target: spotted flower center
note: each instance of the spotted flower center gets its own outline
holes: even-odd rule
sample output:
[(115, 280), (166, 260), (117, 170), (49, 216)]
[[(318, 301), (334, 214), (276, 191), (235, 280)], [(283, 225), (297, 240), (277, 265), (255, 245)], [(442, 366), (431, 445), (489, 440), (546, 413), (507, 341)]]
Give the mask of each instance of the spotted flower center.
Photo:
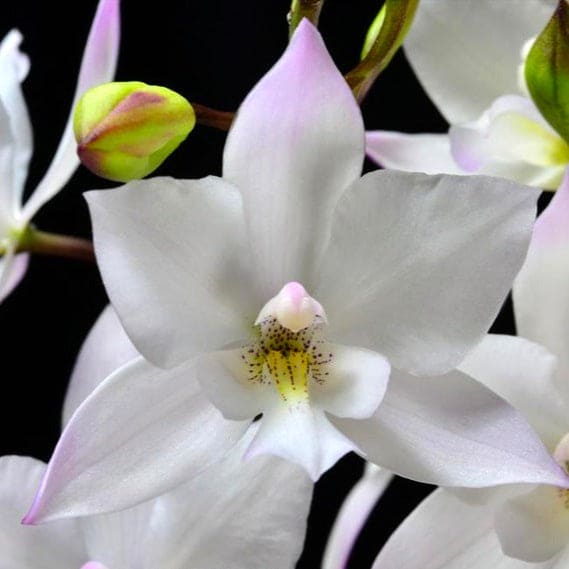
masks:
[(317, 321), (312, 325), (295, 333), (280, 324), (275, 317), (268, 317), (258, 324), (259, 332), (258, 340), (244, 348), (242, 358), (248, 369), (248, 378), (250, 382), (257, 382), (261, 384), (272, 384), (285, 402), (296, 402), (308, 399), (310, 382), (324, 383), (329, 373), (327, 368), (333, 359), (333, 354), (326, 349), (326, 344), (322, 337), (323, 323)]
[(243, 349), (242, 359), (247, 367), (248, 378), (250, 382), (273, 385), (283, 400), (290, 403), (308, 400), (311, 382), (324, 383), (329, 373), (328, 368), (333, 359), (333, 355), (328, 349), (322, 333), (326, 323), (326, 316), (320, 304), (310, 297), (302, 285), (293, 281), (284, 286), (282, 290), (263, 307), (256, 322), (258, 335), (255, 341)]

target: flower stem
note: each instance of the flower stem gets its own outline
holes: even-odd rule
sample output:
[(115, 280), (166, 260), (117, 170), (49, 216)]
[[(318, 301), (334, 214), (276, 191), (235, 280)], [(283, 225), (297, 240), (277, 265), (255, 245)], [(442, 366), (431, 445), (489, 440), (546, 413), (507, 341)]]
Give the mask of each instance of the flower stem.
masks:
[(292, 2), (289, 14), (289, 37), (291, 37), (303, 18), (307, 18), (312, 24), (317, 27), (320, 14), (324, 0), (292, 0)]
[(401, 45), (412, 23), (418, 4), (420, 0), (386, 0), (384, 7), (385, 15), (376, 37), (362, 61), (346, 75), (346, 80), (352, 89), (357, 100), (361, 103), (376, 80), (389, 63)]
[(33, 228), (28, 228), (22, 235), (18, 244), (17, 252), (29, 252), (35, 254), (47, 255), (74, 259), (94, 263), (95, 261), (95, 256), (92, 242), (86, 239), (70, 236), (39, 231)]
[(200, 104), (191, 102), (191, 104), (196, 115), (196, 122), (202, 125), (211, 127), (226, 131), (230, 128), (235, 114), (236, 113), (216, 110)]

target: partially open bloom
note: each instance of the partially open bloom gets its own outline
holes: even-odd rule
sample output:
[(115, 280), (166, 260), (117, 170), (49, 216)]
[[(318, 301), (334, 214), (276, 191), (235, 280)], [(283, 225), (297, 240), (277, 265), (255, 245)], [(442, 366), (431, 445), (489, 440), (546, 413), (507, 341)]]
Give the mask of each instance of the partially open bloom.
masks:
[(369, 131), (366, 136), (367, 154), (374, 160), (387, 168), (428, 173), (483, 174), (498, 176), (546, 189), (556, 189), (569, 162), (569, 146), (547, 123), (529, 97), (520, 69), (532, 40), (542, 29), (553, 12), (553, 4), (544, 0), (529, 0), (515, 3), (490, 0), (467, 2), (452, 0), (421, 0), (414, 23), (405, 43), (405, 52), (417, 76), (431, 99), (451, 126), (448, 134), (406, 134), (388, 131)]
[[(481, 491), (463, 489), (459, 492), (439, 489), (430, 496), (412, 513), (392, 536), (374, 564), (373, 569), (393, 569), (403, 567), (410, 569), (473, 569), (491, 567), (503, 569), (527, 569), (532, 566), (541, 569), (564, 569), (569, 561), (569, 506), (567, 490), (549, 485), (507, 485)], [(523, 339), (501, 336), (489, 336), (465, 361), (461, 367), (478, 377), (522, 412), (530, 421), (561, 465), (568, 470), (569, 401), (566, 376), (559, 378), (556, 359), (544, 349)]]
[[(59, 521), (40, 527), (23, 527), (20, 522), (45, 471), (45, 465), (36, 459), (18, 456), (0, 457), (0, 539), (3, 567), (22, 569), (267, 569), (292, 569), (299, 555), (303, 544), (312, 487), (311, 482), (299, 467), (270, 456), (243, 466), (240, 456), (247, 442), (245, 438), (234, 450), (202, 476), (157, 499), (116, 514)], [(136, 353), (111, 310), (107, 309), (101, 316), (80, 353), (65, 401), (64, 424), (79, 404), (105, 377), (109, 369), (114, 369)]]
[[(29, 67), (28, 58), (18, 50), (23, 37), (14, 29), (3, 40), (0, 47), (0, 174), (2, 181), (0, 188), (0, 301), (8, 295), (23, 277), (28, 261), (28, 254), (16, 254), (19, 242), (30, 221), (40, 208), (63, 188), (79, 164), (72, 128), (72, 115), (70, 115), (57, 151), (45, 175), (24, 205), (23, 194), (29, 161), (32, 154), (32, 131), (26, 106), (21, 90), (21, 83), (26, 77)], [(72, 107), (83, 92), (93, 86), (111, 80), (114, 76), (118, 54), (119, 36), (119, 0), (100, 0), (84, 53)]]
[(565, 486), (567, 478), (523, 419), (508, 404), (455, 367), (488, 330), (523, 260), (532, 227), (537, 192), (505, 181), (479, 177), (434, 177), (375, 171), (359, 179), (364, 153), (364, 132), (359, 108), (313, 25), (302, 22), (283, 57), (246, 98), (230, 131), (224, 154), (224, 177), (195, 180), (150, 179), (131, 183), (117, 190), (88, 193), (98, 259), (110, 298), (129, 337), (141, 355), (111, 375), (78, 409), (62, 436), (26, 522), (121, 509), (173, 488), (227, 452), (260, 415), (258, 431), (245, 452), (246, 459), (269, 452), (302, 465), (314, 479), (351, 449), (402, 475), (438, 483), (473, 486), (512, 482), (547, 482)]

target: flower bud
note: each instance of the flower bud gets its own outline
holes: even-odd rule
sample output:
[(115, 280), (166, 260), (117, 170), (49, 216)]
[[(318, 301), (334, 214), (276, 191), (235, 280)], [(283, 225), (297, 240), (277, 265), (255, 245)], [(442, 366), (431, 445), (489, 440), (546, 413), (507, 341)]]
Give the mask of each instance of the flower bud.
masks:
[(525, 78), (528, 90), (534, 102), (548, 123), (569, 143), (569, 5), (567, 0), (559, 0), (557, 7), (551, 19), (532, 45), (525, 62)]
[(77, 103), (74, 114), (74, 131), (78, 146), (77, 152), (82, 163), (96, 175), (110, 180), (123, 182), (144, 177), (154, 171), (178, 146), (195, 126), (195, 112), (187, 100), (175, 92), (163, 87), (147, 85), (141, 82), (115, 82), (101, 85), (87, 91)]

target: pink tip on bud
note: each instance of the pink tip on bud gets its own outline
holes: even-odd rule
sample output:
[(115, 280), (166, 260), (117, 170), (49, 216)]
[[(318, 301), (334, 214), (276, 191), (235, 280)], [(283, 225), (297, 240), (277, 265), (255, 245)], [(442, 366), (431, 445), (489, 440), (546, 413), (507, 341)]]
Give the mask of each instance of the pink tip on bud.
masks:
[(269, 301), (262, 309), (256, 321), (256, 325), (269, 316), (275, 316), (280, 325), (296, 333), (312, 325), (316, 317), (319, 317), (323, 322), (327, 322), (325, 312), (322, 306), (308, 294), (304, 287), (299, 282), (290, 282), (285, 285), (278, 294)]

